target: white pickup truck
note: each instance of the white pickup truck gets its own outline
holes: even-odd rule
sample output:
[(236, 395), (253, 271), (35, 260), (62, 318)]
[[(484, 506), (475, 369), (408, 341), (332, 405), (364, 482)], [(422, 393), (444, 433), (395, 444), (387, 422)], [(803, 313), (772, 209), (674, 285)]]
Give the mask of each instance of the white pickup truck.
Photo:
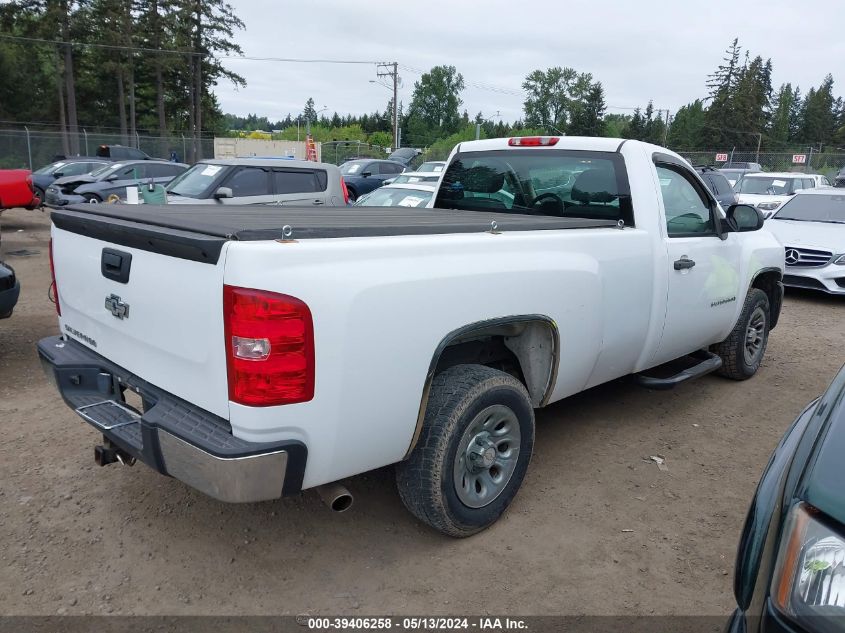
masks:
[[(95, 450), (98, 463), (139, 461), (218, 499), (237, 503), (274, 499), (394, 463), (402, 502), (421, 520), (448, 535), (468, 536), (492, 524), (512, 501), (526, 473), (534, 442), (534, 409), (630, 373), (647, 387), (664, 388), (715, 370), (732, 379), (746, 379), (757, 371), (782, 304), (783, 247), (765, 230), (759, 210), (741, 204), (722, 211), (689, 163), (666, 149), (640, 142), (605, 138), (527, 137), (462, 143), (452, 152), (432, 208), (131, 207), (124, 205), (88, 205), (53, 211), (51, 254), (61, 335), (39, 341), (38, 353), (66, 403), (105, 437)], [(343, 491), (331, 497), (339, 509), (352, 501)]]

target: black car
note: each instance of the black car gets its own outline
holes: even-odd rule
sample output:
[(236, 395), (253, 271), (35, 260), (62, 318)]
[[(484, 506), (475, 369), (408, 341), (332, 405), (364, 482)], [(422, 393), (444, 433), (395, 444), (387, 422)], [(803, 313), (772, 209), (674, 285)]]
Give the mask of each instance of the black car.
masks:
[(109, 163), (111, 159), (96, 157), (73, 157), (51, 163), (33, 172), (32, 176), (34, 189), (39, 198), (44, 202), (47, 188), (57, 179), (62, 177), (88, 174), (97, 169)]
[(835, 187), (845, 187), (845, 168), (843, 168), (838, 174), (835, 179), (834, 184)]
[(737, 195), (732, 186), (724, 174), (712, 167), (708, 166), (696, 166), (695, 168), (710, 190), (721, 205), (725, 209), (738, 202)]
[(114, 161), (123, 160), (152, 160), (150, 156), (141, 150), (136, 148), (119, 145), (104, 145), (99, 146), (96, 151), (96, 155), (101, 158), (106, 158)]
[(348, 191), (350, 201), (354, 202), (358, 197), (380, 187), (384, 184), (384, 180), (392, 178), (405, 170), (404, 164), (388, 160), (361, 159), (345, 162), (339, 167)]
[(0, 260), (0, 319), (6, 318), (10, 317), (19, 297), (20, 289), (20, 284), (16, 277), (14, 270), (8, 265)]
[(845, 631), (845, 371), (844, 367), (823, 395), (808, 406), (793, 423), (776, 448), (762, 476), (747, 516), (740, 540), (735, 567), (734, 590), (737, 607), (727, 627), (728, 633), (749, 633), (753, 631), (820, 633)]
[(395, 150), (388, 156), (388, 160), (400, 163), (407, 168), (411, 166), (412, 162), (423, 152), (419, 149), (407, 147), (403, 147)]

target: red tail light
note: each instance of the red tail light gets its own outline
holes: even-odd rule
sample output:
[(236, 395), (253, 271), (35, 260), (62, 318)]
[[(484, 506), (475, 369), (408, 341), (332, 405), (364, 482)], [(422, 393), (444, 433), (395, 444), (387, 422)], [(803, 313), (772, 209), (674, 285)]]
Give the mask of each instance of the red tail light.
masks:
[(349, 203), (349, 193), (344, 179), (341, 176), (341, 187), (344, 199), (344, 203), (347, 204)]
[(252, 406), (272, 406), (310, 401), (313, 397), (315, 378), (314, 341), (312, 316), (307, 305), (299, 299), (281, 294), (224, 285), (224, 327), (228, 373), (229, 399), (237, 403)]
[(514, 137), (509, 139), (509, 146), (535, 147), (540, 146), (553, 146), (557, 144), (559, 137), (541, 136), (539, 137)]
[(61, 310), (57, 285), (55, 275), (55, 271), (53, 253), (53, 248), (52, 239), (49, 240), (49, 261), (51, 276), (51, 284), (50, 288), (53, 294), (55, 301), (55, 305), (58, 316), (61, 316)]

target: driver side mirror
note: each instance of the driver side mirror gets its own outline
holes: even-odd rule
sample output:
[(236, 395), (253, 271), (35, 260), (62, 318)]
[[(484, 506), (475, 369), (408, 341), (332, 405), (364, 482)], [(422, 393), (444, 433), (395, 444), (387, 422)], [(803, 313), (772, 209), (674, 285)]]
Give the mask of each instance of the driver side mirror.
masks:
[(118, 180), (118, 175), (114, 174), (116, 175), (112, 175), (107, 178), (106, 177), (106, 182), (114, 182)]
[(760, 229), (764, 226), (765, 217), (761, 211), (755, 207), (745, 204), (734, 204), (728, 208), (726, 214), (728, 219), (737, 232), (742, 232), (755, 231)]
[(226, 199), (233, 198), (233, 192), (231, 188), (227, 187), (219, 187), (213, 194), (214, 199)]
[(369, 171), (366, 171), (361, 173), (361, 176), (365, 178), (369, 177), (373, 174)]
[(53, 173), (53, 177), (57, 179), (63, 177), (64, 175), (64, 173), (59, 171)]

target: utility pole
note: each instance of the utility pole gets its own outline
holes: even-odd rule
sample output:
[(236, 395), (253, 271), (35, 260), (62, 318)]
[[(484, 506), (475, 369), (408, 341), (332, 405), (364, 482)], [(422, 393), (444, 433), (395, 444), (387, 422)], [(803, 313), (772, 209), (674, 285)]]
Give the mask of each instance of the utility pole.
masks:
[(389, 63), (377, 63), (377, 75), (379, 78), (384, 77), (391, 77), (393, 84), (393, 119), (392, 123), (393, 135), (393, 150), (399, 149), (399, 133), (398, 110), (398, 83), (399, 79), (398, 70), (398, 62), (393, 62)]
[(759, 164), (759, 157), (761, 145), (762, 137), (762, 133), (754, 133), (757, 137), (757, 147), (755, 157), (755, 162)]
[(666, 146), (668, 134), (670, 123), (670, 111), (667, 107), (665, 110), (665, 121), (663, 137), (662, 142), (662, 146)]

